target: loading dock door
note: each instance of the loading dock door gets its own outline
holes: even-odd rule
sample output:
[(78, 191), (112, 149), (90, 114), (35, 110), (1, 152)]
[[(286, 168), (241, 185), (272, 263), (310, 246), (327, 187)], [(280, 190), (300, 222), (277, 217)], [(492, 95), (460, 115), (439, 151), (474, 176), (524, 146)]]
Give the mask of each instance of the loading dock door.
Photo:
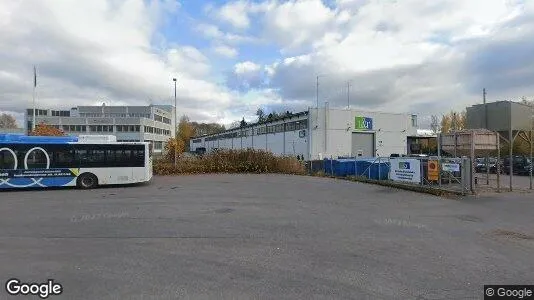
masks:
[(375, 137), (374, 133), (370, 133), (352, 132), (352, 157), (375, 157)]

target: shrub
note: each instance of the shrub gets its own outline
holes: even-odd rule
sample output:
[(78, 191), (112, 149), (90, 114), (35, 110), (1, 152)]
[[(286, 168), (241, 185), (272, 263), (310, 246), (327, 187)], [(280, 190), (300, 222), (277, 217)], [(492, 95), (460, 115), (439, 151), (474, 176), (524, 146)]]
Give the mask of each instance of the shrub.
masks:
[(154, 174), (161, 175), (190, 174), (215, 173), (273, 173), (296, 174), (305, 174), (305, 169), (303, 164), (294, 157), (284, 156), (276, 156), (270, 152), (259, 150), (248, 149), (246, 150), (219, 150), (202, 156), (190, 157), (179, 156), (176, 167), (174, 165), (174, 160), (167, 157), (157, 160), (154, 164)]

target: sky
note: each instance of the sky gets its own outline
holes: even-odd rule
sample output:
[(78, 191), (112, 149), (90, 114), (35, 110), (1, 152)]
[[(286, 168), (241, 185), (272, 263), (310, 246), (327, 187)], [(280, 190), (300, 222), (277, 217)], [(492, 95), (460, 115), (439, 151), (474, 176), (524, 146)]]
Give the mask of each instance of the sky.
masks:
[(349, 102), (351, 107), (371, 111), (404, 112), (420, 114), (421, 126), (428, 126), (430, 115), (438, 115), (482, 102), (482, 89), (486, 88), (488, 101), (511, 100), (534, 96), (534, 1), (518, 0), (241, 0), (234, 1), (168, 0), (0, 0), (0, 112), (11, 113), (22, 121), (24, 108), (32, 106), (33, 66), (37, 68), (38, 82), (36, 90), (37, 106), (45, 108), (68, 108), (80, 105), (141, 105), (174, 103), (174, 86), (172, 78), (177, 78), (177, 115), (187, 115), (192, 121), (228, 123), (244, 118), (251, 122), (258, 107), (268, 111), (302, 111), (317, 105), (317, 89), (320, 107), (346, 107)]

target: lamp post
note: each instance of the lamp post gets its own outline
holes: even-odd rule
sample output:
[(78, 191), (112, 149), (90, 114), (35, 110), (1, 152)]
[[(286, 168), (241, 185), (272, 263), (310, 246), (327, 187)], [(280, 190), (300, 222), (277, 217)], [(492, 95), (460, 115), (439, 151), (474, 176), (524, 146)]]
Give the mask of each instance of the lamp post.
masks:
[(174, 86), (174, 128), (175, 132), (174, 139), (175, 137), (174, 154), (174, 165), (176, 168), (177, 164), (177, 89), (177, 78), (173, 78)]
[(532, 103), (530, 107), (531, 115), (530, 125), (531, 123), (530, 133), (530, 175), (529, 173), (530, 188), (532, 191), (533, 187), (533, 170), (534, 166), (533, 155), (533, 142), (534, 122), (534, 103)]

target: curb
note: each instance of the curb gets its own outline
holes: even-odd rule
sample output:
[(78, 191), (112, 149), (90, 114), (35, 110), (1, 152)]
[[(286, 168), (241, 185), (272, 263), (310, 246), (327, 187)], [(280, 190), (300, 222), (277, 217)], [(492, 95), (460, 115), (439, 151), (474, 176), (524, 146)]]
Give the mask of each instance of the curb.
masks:
[(352, 176), (344, 177), (328, 176), (324, 176), (324, 177), (349, 181), (365, 183), (379, 185), (389, 187), (416, 192), (429, 194), (437, 196), (467, 196), (470, 195), (462, 192), (428, 187), (412, 185), (406, 185), (398, 183), (392, 181), (374, 180), (363, 177), (356, 177)]

